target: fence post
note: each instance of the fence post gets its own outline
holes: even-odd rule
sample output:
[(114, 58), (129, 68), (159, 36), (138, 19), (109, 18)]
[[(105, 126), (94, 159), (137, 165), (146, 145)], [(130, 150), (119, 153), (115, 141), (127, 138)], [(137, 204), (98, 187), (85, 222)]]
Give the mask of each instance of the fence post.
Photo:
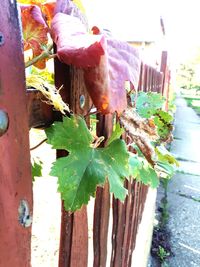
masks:
[[(107, 182), (103, 188), (99, 187), (97, 189), (94, 210), (93, 236), (94, 258), (93, 267), (100, 267), (98, 266), (104, 267), (106, 266), (107, 258), (107, 249), (108, 231), (110, 211), (110, 197), (109, 186)], [(97, 126), (97, 136), (105, 136), (105, 141), (109, 138), (112, 132), (113, 128), (113, 115), (109, 114), (104, 116), (99, 114), (97, 117), (98, 121)]]
[[(62, 205), (61, 229), (60, 238), (59, 263), (59, 267), (87, 267), (88, 261), (88, 230), (87, 215), (87, 211), (85, 206), (79, 211), (72, 213), (65, 211)], [(62, 97), (65, 102), (70, 104), (70, 109), (76, 114), (86, 114), (91, 104), (85, 89), (83, 79), (83, 72), (80, 70), (69, 66), (62, 63), (57, 59), (55, 59), (55, 84), (57, 88), (63, 86), (63, 89), (61, 91)], [(66, 156), (66, 151), (62, 150), (57, 150), (57, 157)], [(83, 107), (81, 107), (81, 100), (80, 96), (84, 98), (85, 103)], [(55, 114), (56, 120), (61, 119), (59, 114)]]
[(161, 60), (161, 65), (160, 70), (163, 74), (163, 79), (162, 90), (162, 94), (165, 95), (166, 77), (167, 79), (166, 74), (167, 70), (167, 66), (168, 56), (167, 51), (163, 51), (162, 53)]
[[(23, 57), (21, 36), (18, 12), (15, 0), (11, 1), (1, 0), (0, 17), (0, 108), (1, 112), (0, 117), (0, 131), (0, 220), (0, 267), (30, 267), (31, 253), (31, 224), (32, 202), (32, 181), (30, 163), (29, 138), (28, 119), (26, 105), (24, 61)], [(6, 115), (9, 121), (7, 126)]]

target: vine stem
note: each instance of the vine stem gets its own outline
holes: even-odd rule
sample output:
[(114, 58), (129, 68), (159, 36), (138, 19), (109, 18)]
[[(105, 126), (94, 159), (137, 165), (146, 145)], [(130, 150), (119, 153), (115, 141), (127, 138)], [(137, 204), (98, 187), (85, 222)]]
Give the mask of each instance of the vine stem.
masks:
[(43, 140), (35, 146), (31, 148), (30, 147), (30, 151), (31, 151), (37, 148), (45, 142), (47, 141), (47, 138), (46, 138)]
[(94, 105), (92, 104), (88, 111), (87, 112), (84, 116), (84, 118), (85, 118), (91, 115), (95, 115), (99, 113), (101, 113), (97, 110), (93, 112), (91, 111)]
[(25, 63), (25, 68), (29, 67), (34, 64), (40, 60), (47, 58), (49, 59), (57, 57), (57, 54), (50, 54), (51, 49), (52, 51), (53, 45), (52, 43), (51, 45), (49, 45), (47, 49), (43, 51), (40, 55), (37, 56)]

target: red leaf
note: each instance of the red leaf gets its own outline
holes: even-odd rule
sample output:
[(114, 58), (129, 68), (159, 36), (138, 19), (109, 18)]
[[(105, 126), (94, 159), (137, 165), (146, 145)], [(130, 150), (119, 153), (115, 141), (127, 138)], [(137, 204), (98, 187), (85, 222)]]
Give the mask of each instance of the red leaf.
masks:
[[(80, 21), (87, 27), (88, 27), (88, 24), (87, 19), (83, 11), (83, 8), (81, 9), (78, 8), (76, 4), (73, 1), (69, 0), (57, 0), (56, 4), (55, 13), (64, 13), (64, 14), (79, 18)], [(75, 2), (79, 2), (78, 0)], [(79, 5), (80, 7), (80, 2)]]
[(99, 65), (93, 68), (85, 69), (84, 74), (85, 81), (87, 89), (95, 105), (103, 114), (112, 113), (116, 111), (119, 114), (123, 112), (127, 105), (127, 93), (125, 87), (125, 82), (129, 80), (136, 90), (139, 81), (140, 63), (139, 56), (137, 50), (132, 47), (126, 43), (113, 39), (107, 39), (107, 53), (101, 57), (101, 61)]
[(84, 26), (79, 19), (58, 12), (52, 20), (52, 37), (57, 46), (57, 55), (62, 62), (76, 66), (84, 69), (84, 78), (87, 89), (95, 105), (103, 114), (112, 113), (116, 111), (120, 114), (126, 108), (127, 104), (125, 84), (126, 81), (130, 81), (136, 90), (139, 77), (140, 65), (139, 55), (136, 49), (124, 42), (118, 41), (110, 38), (106, 40), (106, 37), (102, 34), (96, 35), (92, 35), (87, 32)]
[(44, 17), (49, 26), (54, 15), (55, 8), (56, 2), (56, 0), (54, 0), (51, 2), (44, 0), (17, 0), (18, 3), (32, 5), (40, 7), (41, 10)]
[[(48, 28), (44, 19), (42, 15), (41, 9), (38, 6), (34, 5), (22, 5), (20, 6), (21, 10), (22, 22), (23, 32), (24, 50), (32, 49), (33, 51), (33, 55), (38, 55), (43, 51), (42, 46), (47, 44), (48, 40), (47, 34), (48, 32)], [(42, 64), (38, 63), (37, 62), (37, 67), (43, 68), (45, 66), (44, 61)]]
[(57, 13), (53, 18), (51, 27), (52, 33), (52, 37), (54, 41), (57, 45), (57, 55), (60, 60), (61, 61), (67, 64), (71, 64), (77, 67), (83, 68), (90, 67), (98, 65), (100, 61), (100, 57), (104, 54), (104, 48), (103, 48), (105, 41), (103, 35), (94, 35), (90, 34), (86, 31), (85, 27), (78, 18), (74, 17), (61, 13)]

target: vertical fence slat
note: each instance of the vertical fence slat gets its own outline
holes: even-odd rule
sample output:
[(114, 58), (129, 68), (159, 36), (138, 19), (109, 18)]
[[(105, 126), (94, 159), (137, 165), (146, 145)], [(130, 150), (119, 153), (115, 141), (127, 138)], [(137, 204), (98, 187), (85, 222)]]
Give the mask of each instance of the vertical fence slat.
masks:
[(0, 109), (4, 110), (8, 114), (9, 120), (9, 126), (8, 130), (4, 135), (0, 137), (0, 267), (30, 267), (31, 249), (31, 227), (26, 228), (20, 225), (18, 218), (18, 210), (20, 202), (23, 200), (27, 201), (30, 209), (30, 213), (32, 213), (32, 182), (30, 162), (29, 139), (28, 118), (26, 110), (25, 80), (24, 65), (24, 61), (22, 51), (22, 44), (19, 20), (16, 3), (15, 1), (2, 0), (0, 11), (0, 30), (1, 34), (0, 43)]
[[(65, 211), (62, 204), (61, 230), (60, 239), (59, 263), (59, 267), (87, 267), (88, 257), (88, 234), (87, 211), (85, 206), (79, 211), (72, 214)], [(90, 106), (90, 102), (84, 86), (83, 77), (82, 71), (65, 65), (55, 59), (55, 83), (57, 88), (63, 85), (63, 89), (61, 91), (62, 96), (66, 103), (70, 103), (70, 108), (74, 113), (79, 114), (86, 114)], [(81, 109), (80, 102), (80, 98), (81, 94), (85, 99), (85, 104)], [(58, 151), (57, 154), (58, 157), (65, 156), (67, 151)], [(59, 119), (59, 115), (55, 113), (55, 117)]]
[[(72, 241), (71, 254), (70, 267), (81, 267), (79, 266), (88, 267), (88, 225), (87, 210), (84, 205), (81, 210), (78, 211), (73, 214), (73, 230)], [(91, 102), (89, 97), (86, 91), (85, 85), (84, 84), (83, 71), (74, 67), (70, 67), (70, 107), (75, 114), (83, 115), (88, 113), (91, 106)], [(88, 116), (87, 121), (89, 125), (89, 118)], [(84, 99), (81, 102), (81, 96)]]
[(141, 187), (140, 183), (136, 182), (135, 181), (134, 190), (135, 190), (134, 193), (134, 216), (135, 214), (133, 224), (133, 230), (131, 238), (132, 239), (130, 243), (129, 253), (128, 256), (127, 261), (127, 265), (125, 266), (129, 267), (131, 266), (131, 262), (132, 258), (131, 256), (133, 251), (135, 247), (136, 237), (138, 228), (138, 224), (139, 208), (139, 197), (140, 185)]
[(81, 267), (79, 266), (87, 267), (88, 265), (88, 231), (87, 214), (87, 210), (85, 205), (81, 210), (76, 212), (73, 214), (74, 218), (73, 223), (73, 231), (72, 240), (71, 255), (70, 266), (73, 267)]
[(111, 267), (121, 267), (122, 265), (122, 253), (123, 241), (124, 233), (125, 215), (125, 211), (124, 204), (122, 203), (118, 200), (113, 199), (113, 207), (114, 205), (113, 214), (113, 218), (116, 218), (112, 221), (115, 223), (112, 228), (116, 230), (112, 232), (113, 247), (112, 248), (112, 256)]
[(94, 211), (94, 218), (93, 237), (94, 257), (94, 261), (93, 266), (96, 267), (102, 266), (102, 267), (106, 266), (107, 254), (107, 246), (108, 226), (109, 222), (110, 202), (110, 196), (108, 183), (106, 183), (104, 187), (105, 188), (98, 188), (96, 193), (96, 197)]
[(130, 239), (129, 238), (131, 231), (132, 215), (133, 217), (132, 210), (133, 195), (132, 192), (132, 180), (128, 181), (126, 181), (127, 185), (126, 187), (128, 190), (128, 196), (125, 203), (126, 203), (125, 218), (127, 220), (125, 220), (123, 244), (122, 253), (122, 266), (125, 266), (126, 259), (127, 255), (127, 253), (129, 250)]
[[(59, 267), (66, 267), (70, 266), (71, 250), (72, 243), (73, 223), (73, 214), (66, 212), (64, 208), (64, 204), (62, 202), (61, 217), (60, 242), (59, 253), (59, 264), (58, 262)], [(58, 88), (63, 87), (60, 93), (61, 93), (63, 100), (67, 103), (69, 103), (70, 99), (70, 67), (62, 63), (57, 59), (54, 60), (55, 76), (55, 86)], [(67, 152), (64, 150), (57, 150), (57, 158), (62, 157), (67, 155)], [(61, 120), (61, 117), (60, 113), (55, 112), (54, 115), (55, 120)]]
[(130, 210), (129, 227), (128, 236), (126, 250), (124, 253), (125, 254), (123, 264), (123, 266), (127, 266), (127, 265), (129, 261), (130, 256), (131, 258), (131, 247), (134, 245), (131, 243), (134, 243), (134, 237), (133, 239), (134, 230), (133, 232), (135, 221), (135, 215), (136, 217), (135, 210), (136, 205), (135, 198), (135, 193), (136, 183), (133, 181), (132, 180), (131, 187), (131, 201)]
[[(98, 266), (105, 267), (106, 266), (107, 252), (107, 246), (108, 226), (109, 222), (110, 202), (110, 196), (108, 184), (107, 184), (102, 188), (98, 188), (97, 190), (94, 210), (94, 214), (93, 235), (94, 259), (94, 261), (93, 266), (96, 267), (100, 267)], [(98, 119), (97, 128), (97, 135), (100, 136), (105, 136), (105, 140), (109, 138), (112, 132), (113, 126), (113, 115), (97, 115), (97, 121)]]
[(166, 78), (167, 64), (168, 56), (167, 51), (163, 51), (162, 54), (161, 61), (161, 65), (160, 70), (163, 74), (163, 79), (162, 90), (162, 94), (165, 95), (166, 80), (167, 76)]

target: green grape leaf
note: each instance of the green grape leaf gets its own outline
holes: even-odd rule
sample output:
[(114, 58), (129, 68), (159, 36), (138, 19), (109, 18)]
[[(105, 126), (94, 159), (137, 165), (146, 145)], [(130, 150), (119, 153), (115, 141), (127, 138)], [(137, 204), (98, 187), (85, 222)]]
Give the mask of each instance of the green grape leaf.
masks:
[(161, 139), (162, 140), (164, 140), (168, 138), (170, 134), (173, 129), (173, 125), (172, 124), (173, 118), (168, 112), (161, 110), (157, 110), (157, 111), (154, 115), (154, 122), (157, 127), (157, 132)]
[(157, 154), (158, 160), (159, 161), (164, 163), (168, 163), (172, 165), (177, 165), (175, 166), (179, 167), (179, 163), (171, 153), (166, 149), (164, 145), (159, 146), (155, 147), (155, 153)]
[(159, 180), (158, 176), (156, 172), (147, 161), (147, 160), (140, 156), (130, 153), (129, 162), (129, 175), (134, 177), (138, 181), (144, 183), (145, 185), (149, 185), (153, 188), (156, 188), (159, 184)]
[(121, 124), (117, 123), (113, 132), (112, 133), (112, 134), (109, 139), (108, 138), (107, 145), (108, 145), (114, 141), (114, 140), (119, 139), (124, 132), (124, 129), (120, 127), (120, 125)]
[(136, 154), (130, 153), (129, 156), (130, 154), (129, 159), (129, 175), (135, 178), (136, 177), (139, 175), (139, 169), (142, 168), (142, 161), (140, 160), (140, 156), (139, 158)]
[(171, 123), (173, 120), (173, 116), (169, 113), (167, 111), (161, 110), (157, 110), (156, 114), (154, 115), (157, 115), (161, 118), (163, 122), (167, 123)]
[(145, 93), (147, 92), (140, 92), (137, 97), (136, 104), (136, 109), (138, 113), (141, 117), (148, 118), (149, 118), (156, 113), (158, 109), (162, 109), (163, 105), (165, 101), (164, 97), (160, 94), (151, 92)]
[(175, 171), (174, 167), (170, 164), (166, 162), (158, 161), (157, 164), (156, 169), (159, 173), (161, 178), (164, 178), (169, 179), (174, 175)]
[(108, 179), (110, 190), (110, 192), (114, 193), (114, 197), (124, 201), (127, 191), (123, 186), (125, 177), (129, 175), (129, 168), (128, 163), (129, 155), (127, 151), (126, 145), (123, 140), (117, 139), (104, 148), (96, 148), (92, 143), (93, 139), (84, 120), (80, 117), (76, 116), (71, 116), (70, 118), (66, 117), (63, 118), (63, 122), (56, 122), (48, 129), (46, 129), (46, 134), (48, 139), (48, 143), (57, 149), (66, 149), (69, 153), (68, 157), (59, 158), (53, 165), (50, 175), (58, 177), (58, 189), (64, 202), (66, 210), (73, 211), (80, 209), (83, 204), (87, 204), (91, 196), (95, 196), (96, 186), (103, 186)]
[(162, 178), (166, 178), (168, 179), (172, 177), (174, 175), (175, 171), (175, 166), (178, 167), (179, 165), (179, 163), (171, 153), (166, 149), (164, 145), (159, 146), (155, 147), (155, 152), (157, 156), (158, 160), (157, 159), (157, 164), (156, 169), (159, 173)]
[(32, 159), (32, 165), (31, 163), (32, 171), (32, 180), (35, 181), (35, 177), (41, 177), (42, 175), (42, 163), (43, 165), (42, 161), (37, 158), (38, 159)]
[(77, 117), (73, 116), (71, 118), (65, 117), (63, 117), (63, 122), (55, 122), (55, 124), (51, 127), (46, 130), (45, 131), (47, 135), (48, 140), (47, 142), (52, 145), (53, 149), (63, 149), (69, 151), (69, 152), (73, 150), (78, 149), (82, 146), (85, 147), (90, 147), (90, 145), (93, 140), (93, 138), (84, 120), (80, 117), (76, 116)]
[(137, 180), (138, 180), (145, 184), (145, 185), (149, 185), (153, 188), (154, 188), (158, 187), (159, 183), (159, 179), (157, 174), (155, 170), (146, 162), (144, 163), (146, 164), (143, 164), (142, 168), (139, 169), (139, 174), (137, 178)]

